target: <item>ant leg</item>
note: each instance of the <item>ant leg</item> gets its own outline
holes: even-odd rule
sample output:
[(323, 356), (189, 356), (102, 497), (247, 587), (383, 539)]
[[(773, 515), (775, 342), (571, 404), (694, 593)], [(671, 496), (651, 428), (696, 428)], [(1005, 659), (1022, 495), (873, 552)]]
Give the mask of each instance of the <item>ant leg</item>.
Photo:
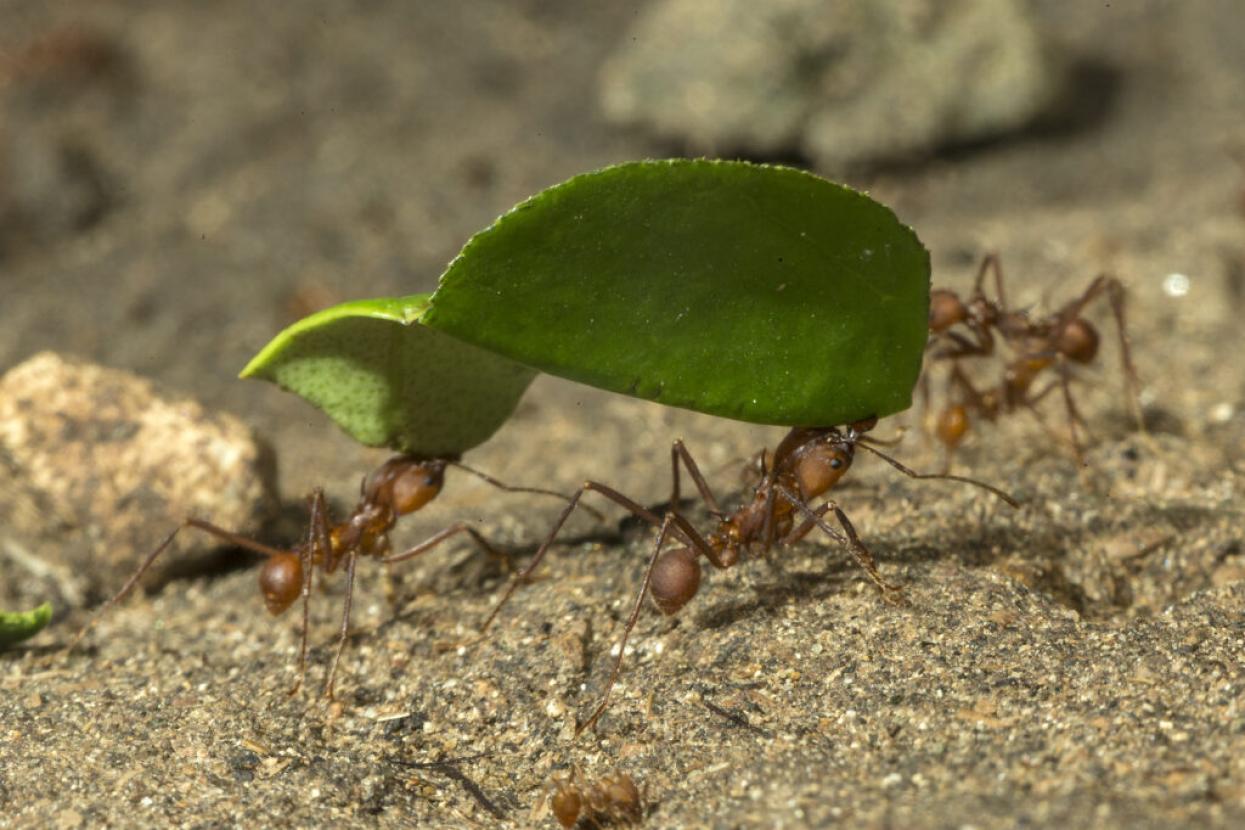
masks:
[(994, 276), (997, 300), (996, 305), (1000, 312), (1005, 314), (1007, 306), (1003, 284), (1003, 276), (1000, 257), (996, 252), (991, 252), (984, 257), (977, 273), (974, 285), (974, 296), (984, 299), (984, 283), (987, 272), (992, 272)]
[(813, 510), (814, 518), (808, 518), (800, 525), (794, 529), (785, 537), (781, 540), (781, 544), (785, 546), (796, 544), (811, 532), (817, 525), (817, 519), (821, 519), (830, 508), (830, 503), (824, 503)]
[(327, 562), (331, 552), (331, 544), (328, 531), (327, 508), (323, 491), (317, 487), (309, 498), (310, 515), (306, 542), (299, 551), (303, 580), (301, 592), (302, 618), (300, 642), (298, 678), (294, 686), (288, 692), (289, 697), (295, 695), (302, 686), (306, 675), (306, 658), (308, 646), (309, 616), (309, 602), (312, 589), (317, 551), (321, 554), (320, 561)]
[(237, 547), (242, 547), (267, 556), (284, 555), (285, 552), (231, 532), (202, 520), (191, 518), (185, 520), (166, 537), (145, 559), (117, 593), (104, 603), (86, 624), (78, 631), (70, 642), (62, 651), (62, 655), (68, 655), (81, 641), (93, 626), (113, 607), (126, 598), (139, 583), (141, 578), (168, 547), (183, 528), (192, 527), (205, 531)]
[(502, 551), (487, 540), (484, 536), (464, 522), (459, 521), (437, 533), (431, 537), (405, 551), (382, 558), (381, 562), (391, 564), (408, 560), (416, 557), (431, 550), (450, 538), (458, 534), (463, 533), (470, 535), (475, 543), (491, 556), (505, 561), (509, 564), (511, 560), (510, 552)]
[[(573, 495), (555, 523), (551, 531), (526, 567), (516, 575), (501, 598), (480, 627), (482, 634), (490, 626), (502, 608), (511, 598), (520, 584), (528, 580), (545, 556), (564, 524), (586, 493), (595, 492), (612, 501), (654, 527), (660, 527), (663, 522), (657, 515), (612, 488), (596, 482), (588, 481)], [(675, 511), (669, 511), (666, 515), (672, 517), (680, 536), (692, 547), (706, 556), (714, 566), (720, 569), (726, 566), (716, 552), (690, 523)]]
[(1061, 358), (1058, 363), (1059, 375), (1058, 380), (1067, 414), (1069, 432), (1077, 463), (1082, 467), (1086, 465), (1082, 445), (1078, 437), (1077, 424), (1085, 422), (1074, 402), (1071, 391), (1067, 366), (1065, 361)]
[(642, 583), (631, 612), (625, 625), (619, 645), (619, 650), (604, 692), (600, 701), (588, 719), (574, 730), (576, 735), (593, 726), (606, 709), (610, 695), (619, 675), (624, 657), (627, 640), (637, 621), (643, 606), (643, 601), (649, 587), (655, 564), (664, 545), (672, 524), (677, 516), (673, 513), (667, 513), (661, 523), (654, 548), (647, 565)]
[(882, 577), (871, 553), (859, 538), (854, 527), (840, 508), (832, 501), (827, 501), (824, 507), (834, 511), (836, 518), (843, 529), (843, 533), (836, 532), (817, 512), (784, 486), (776, 483), (775, 489), (799, 512), (805, 516), (806, 521), (810, 521), (832, 538), (848, 547), (853, 557), (883, 595), (888, 598), (901, 592), (900, 587), (886, 582)]
[(1109, 278), (1107, 285), (1108, 299), (1117, 328), (1120, 347), (1122, 368), (1124, 373), (1130, 408), (1138, 427), (1138, 431), (1144, 434), (1146, 430), (1145, 422), (1140, 401), (1140, 382), (1131, 355), (1131, 348), (1126, 326), (1125, 313), (1125, 297), (1123, 285), (1116, 278)]
[[(571, 498), (562, 493), (542, 488), (509, 485), (483, 472), (455, 460), (446, 462), (484, 481), (492, 486), (505, 492), (518, 493), (524, 493), (549, 496), (567, 502)], [(584, 509), (591, 514), (599, 521), (604, 521), (604, 515), (589, 505), (584, 505)]]
[(333, 691), (336, 672), (347, 640), (355, 578), (355, 572), (358, 555), (357, 550), (351, 550), (347, 555), (345, 597), (337, 649), (324, 688), (323, 696), (330, 700), (334, 699)]
[(711, 511), (716, 517), (721, 518), (725, 516), (717, 500), (709, 487), (707, 482), (683, 441), (679, 439), (674, 442), (671, 450), (672, 472), (672, 492), (670, 504), (672, 509), (677, 509), (679, 501), (679, 464), (680, 458), (692, 478), (702, 498)]

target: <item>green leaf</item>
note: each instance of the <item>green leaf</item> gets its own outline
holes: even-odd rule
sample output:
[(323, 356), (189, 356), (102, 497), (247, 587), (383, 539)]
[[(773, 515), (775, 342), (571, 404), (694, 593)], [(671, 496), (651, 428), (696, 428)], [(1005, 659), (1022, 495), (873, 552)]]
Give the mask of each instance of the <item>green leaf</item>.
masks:
[(385, 446), (398, 451), (423, 456), (456, 456), (486, 440), (508, 419), (536, 372), (421, 325), (419, 320), (428, 303), (428, 294), (350, 302), (310, 315), (281, 332), (245, 367), (240, 376), (267, 379), (302, 397), (325, 412), (350, 435), (367, 446)]
[(794, 169), (734, 162), (676, 160), (628, 163), (575, 177), (524, 201), (470, 241), (444, 274), (423, 323), (546, 372), (613, 391), (735, 419), (780, 425), (825, 426), (897, 412), (909, 406), (927, 336), (930, 258), (918, 239), (890, 210), (855, 191)]
[(28, 612), (0, 612), (0, 648), (20, 642), (33, 636), (45, 627), (50, 621), (52, 617), (52, 605), (46, 602), (33, 610)]

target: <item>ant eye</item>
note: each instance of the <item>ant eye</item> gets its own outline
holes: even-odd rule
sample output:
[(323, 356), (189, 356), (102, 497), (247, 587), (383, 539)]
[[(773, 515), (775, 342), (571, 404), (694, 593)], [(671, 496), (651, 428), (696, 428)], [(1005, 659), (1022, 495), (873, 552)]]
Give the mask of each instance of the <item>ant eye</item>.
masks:
[(830, 465), (832, 469), (840, 469), (843, 465), (842, 459), (836, 458), (832, 459)]

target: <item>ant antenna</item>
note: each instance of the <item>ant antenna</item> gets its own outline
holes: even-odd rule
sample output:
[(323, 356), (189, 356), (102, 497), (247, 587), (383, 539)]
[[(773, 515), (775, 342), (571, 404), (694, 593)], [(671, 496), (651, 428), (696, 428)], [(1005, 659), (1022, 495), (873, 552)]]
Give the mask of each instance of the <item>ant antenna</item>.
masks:
[(972, 478), (949, 474), (918, 473), (904, 465), (895, 459), (870, 445), (875, 442), (871, 439), (861, 436), (857, 444), (880, 458), (905, 475), (915, 479), (932, 479), (956, 481), (974, 486), (992, 493), (1015, 509), (1020, 506), (1018, 501), (1004, 491), (989, 484)]
[[(571, 498), (561, 493), (547, 489), (509, 485), (481, 471), (471, 467), (457, 460), (451, 460), (446, 463), (472, 475), (501, 490), (508, 492), (545, 495), (557, 498), (565, 502), (570, 502)], [(590, 505), (584, 504), (583, 509), (591, 514), (599, 521), (605, 521), (604, 514)]]

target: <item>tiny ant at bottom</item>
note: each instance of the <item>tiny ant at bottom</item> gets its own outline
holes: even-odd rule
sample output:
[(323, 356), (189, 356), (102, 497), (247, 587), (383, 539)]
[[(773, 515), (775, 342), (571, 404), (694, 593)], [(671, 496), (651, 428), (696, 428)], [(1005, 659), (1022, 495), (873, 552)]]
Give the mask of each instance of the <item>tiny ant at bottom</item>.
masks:
[(548, 785), (550, 809), (563, 828), (572, 828), (581, 823), (591, 827), (626, 824), (636, 822), (642, 817), (643, 803), (639, 788), (632, 777), (626, 773), (614, 772), (592, 782), (586, 778), (575, 767), (568, 775), (556, 777)]
[(319, 567), (327, 576), (344, 566), (346, 574), (345, 595), (337, 647), (324, 687), (324, 695), (332, 699), (335, 674), (345, 646), (349, 627), (356, 563), (360, 557), (374, 557), (387, 564), (405, 561), (426, 553), (457, 534), (467, 533), (481, 548), (497, 558), (510, 559), (474, 529), (460, 520), (406, 551), (392, 553), (389, 535), (401, 516), (414, 513), (436, 498), (442, 489), (446, 466), (456, 467), (503, 491), (551, 496), (569, 502), (567, 495), (539, 488), (511, 486), (461, 463), (456, 457), (423, 458), (403, 454), (390, 459), (362, 480), (360, 500), (348, 517), (336, 524), (331, 521), (323, 491), (318, 487), (309, 498), (310, 514), (305, 542), (287, 550), (275, 548), (224, 529), (198, 518), (187, 518), (152, 551), (115, 596), (109, 599), (63, 650), (70, 653), (93, 626), (113, 606), (124, 599), (183, 528), (196, 528), (234, 545), (268, 557), (259, 570), (259, 586), (269, 613), (279, 616), (301, 597), (303, 608), (298, 680), (289, 693), (296, 694), (305, 678), (310, 597), (315, 569)]
[[(756, 544), (766, 552), (775, 544), (792, 545), (817, 528), (844, 546), (887, 600), (899, 602), (901, 589), (884, 581), (872, 555), (837, 502), (830, 498), (815, 508), (809, 502), (824, 495), (847, 473), (860, 446), (911, 478), (959, 481), (987, 490), (1015, 508), (1018, 502), (1000, 489), (973, 479), (953, 475), (916, 473), (874, 446), (883, 443), (866, 435), (878, 422), (872, 417), (841, 427), (793, 428), (778, 445), (767, 466), (762, 457), (762, 477), (751, 498), (731, 513), (723, 511), (682, 440), (672, 445), (672, 493), (667, 511), (661, 516), (606, 485), (588, 480), (573, 496), (531, 561), (513, 580), (480, 629), (485, 631), (517, 589), (536, 569), (584, 494), (592, 491), (616, 503), (659, 531), (641, 586), (624, 628), (616, 659), (601, 700), (586, 721), (577, 727), (577, 734), (595, 723), (604, 711), (620, 671), (628, 637), (637, 621), (647, 593), (662, 614), (674, 615), (694, 597), (700, 587), (702, 555), (716, 569), (730, 568)], [(686, 469), (718, 525), (704, 536), (678, 511), (680, 463)], [(677, 546), (664, 551), (666, 540), (672, 535), (678, 540)], [(827, 512), (833, 515), (837, 528), (824, 520)]]

